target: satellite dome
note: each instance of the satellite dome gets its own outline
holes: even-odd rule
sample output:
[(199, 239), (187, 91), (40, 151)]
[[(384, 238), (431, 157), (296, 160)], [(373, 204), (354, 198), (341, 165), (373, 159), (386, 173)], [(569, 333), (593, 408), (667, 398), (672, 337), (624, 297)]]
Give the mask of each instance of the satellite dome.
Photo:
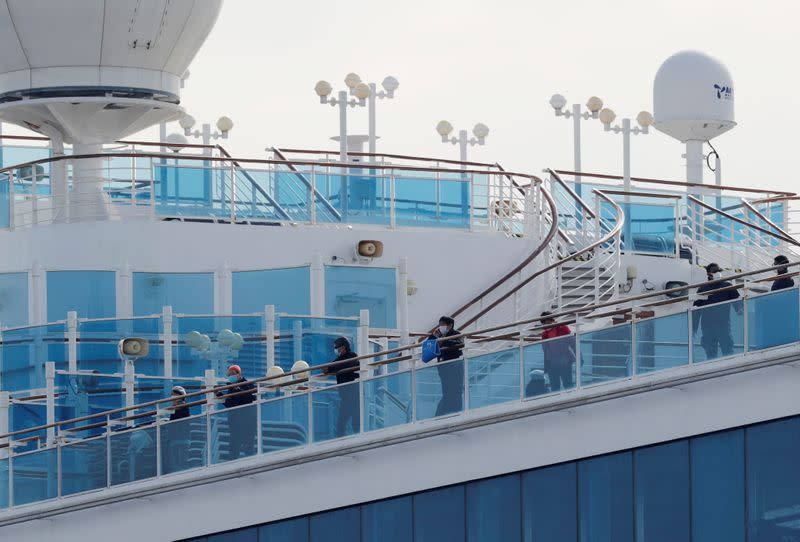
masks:
[(734, 86), (730, 72), (724, 64), (702, 52), (688, 50), (676, 53), (663, 62), (655, 77), (653, 92), (655, 128), (666, 134), (683, 142), (691, 140), (704, 141), (711, 139), (731, 129), (736, 125), (734, 113)]

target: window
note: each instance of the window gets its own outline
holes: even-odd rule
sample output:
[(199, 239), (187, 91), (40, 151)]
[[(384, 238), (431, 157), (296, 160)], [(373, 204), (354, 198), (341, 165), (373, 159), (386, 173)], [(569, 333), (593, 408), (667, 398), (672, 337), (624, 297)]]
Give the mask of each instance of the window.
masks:
[(459, 485), (416, 494), (413, 498), (414, 502), (414, 542), (463, 542), (465, 538), (465, 498), (463, 485)]
[(233, 313), (239, 314), (262, 313), (266, 305), (274, 305), (277, 312), (299, 315), (305, 315), (310, 314), (310, 267), (299, 267), (295, 268), (265, 270), (259, 271), (233, 272), (232, 278)]
[(3, 328), (25, 326), (29, 324), (28, 291), (28, 273), (7, 273), (5, 274), (0, 274), (0, 324)]
[(466, 492), (467, 512), (467, 542), (500, 541), (511, 542), (520, 540), (520, 478), (517, 474), (468, 483)]
[(173, 313), (194, 314), (210, 314), (214, 312), (214, 278), (213, 273), (146, 273), (138, 272), (133, 274), (133, 310), (134, 316), (142, 316), (162, 313), (164, 306), (172, 306)]
[(356, 506), (339, 510), (313, 515), (310, 519), (310, 542), (358, 542), (360, 539), (360, 520), (359, 516), (360, 508)]
[(359, 316), (360, 310), (367, 309), (370, 314), (370, 326), (380, 328), (397, 328), (397, 304), (396, 269), (382, 268), (338, 266), (326, 266), (325, 273), (326, 316)]
[(633, 513), (631, 452), (624, 452), (581, 461), (578, 464), (578, 475), (579, 529), (581, 542), (633, 542)]
[(116, 316), (116, 277), (114, 271), (48, 271), (47, 276), (47, 318), (49, 322), (65, 320), (69, 311), (76, 311), (79, 318), (111, 318)]
[(530, 471), (522, 475), (523, 529), (525, 542), (577, 542), (577, 497), (576, 492), (577, 480), (576, 463), (569, 463), (562, 465)]
[(690, 539), (689, 508), (689, 480), (688, 443), (684, 440), (673, 443), (641, 449), (634, 452), (635, 482), (636, 537), (637, 542), (671, 542)]
[(401, 497), (368, 504), (361, 507), (361, 520), (362, 542), (412, 542), (412, 497)]

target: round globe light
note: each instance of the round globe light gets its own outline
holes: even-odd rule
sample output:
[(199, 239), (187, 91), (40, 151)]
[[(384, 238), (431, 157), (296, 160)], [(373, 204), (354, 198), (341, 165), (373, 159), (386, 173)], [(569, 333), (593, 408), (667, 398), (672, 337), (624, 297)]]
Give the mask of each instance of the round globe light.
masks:
[(452, 124), (445, 120), (441, 120), (436, 126), (436, 130), (438, 134), (444, 137), (449, 135), (453, 130)]
[(603, 102), (600, 98), (596, 96), (591, 96), (588, 100), (586, 104), (588, 110), (592, 113), (596, 113), (600, 111), (603, 107)]
[(399, 86), (399, 81), (395, 77), (391, 76), (387, 76), (382, 83), (382, 87), (388, 92), (394, 92)]
[(348, 88), (353, 89), (361, 82), (360, 76), (356, 74), (351, 72), (345, 78), (344, 82)]
[(202, 338), (202, 347), (199, 349), (207, 351), (210, 350), (211, 346), (211, 340), (209, 336), (203, 333)]
[(367, 98), (371, 95), (371, 90), (369, 86), (363, 82), (357, 84), (354, 89), (354, 93), (357, 98), (362, 100)]
[(231, 345), (231, 349), (238, 351), (242, 348), (244, 344), (244, 340), (242, 335), (238, 333), (234, 333), (234, 339), (232, 344)]
[(202, 349), (204, 343), (203, 336), (200, 332), (196, 331), (191, 331), (186, 334), (184, 341), (188, 347), (195, 349)]
[(229, 329), (223, 329), (218, 335), (218, 341), (221, 345), (226, 346), (230, 346), (235, 340), (234, 332)]
[(560, 94), (554, 94), (550, 99), (549, 103), (556, 111), (560, 110), (566, 105), (567, 101), (565, 97)]
[(183, 129), (188, 130), (194, 126), (196, 122), (195, 118), (189, 114), (185, 115), (179, 120), (179, 124)]
[(637, 122), (642, 128), (646, 128), (652, 125), (654, 121), (653, 115), (647, 111), (641, 111), (636, 118)]
[(226, 116), (221, 116), (218, 120), (216, 124), (219, 130), (224, 133), (231, 131), (234, 125), (233, 120)]
[(168, 135), (165, 139), (165, 143), (168, 143), (169, 149), (176, 153), (180, 151), (184, 146), (188, 144), (188, 140), (181, 134), (177, 133), (173, 133)]
[(602, 123), (606, 125), (610, 125), (615, 120), (616, 116), (613, 110), (607, 108), (603, 108), (599, 113), (599, 118)]
[(489, 132), (488, 126), (482, 123), (477, 123), (473, 128), (473, 134), (479, 139), (483, 139), (488, 136)]
[(267, 377), (277, 377), (284, 374), (284, 370), (279, 366), (278, 365), (274, 365), (268, 369), (267, 373)]
[[(292, 365), (291, 372), (303, 371), (309, 369), (309, 365), (306, 361), (302, 360), (298, 360)], [(302, 372), (293, 376), (296, 379), (305, 379), (309, 378), (309, 372)]]
[(332, 91), (332, 87), (330, 83), (324, 80), (321, 80), (316, 83), (314, 89), (316, 93), (319, 97), (326, 97), (330, 95)]

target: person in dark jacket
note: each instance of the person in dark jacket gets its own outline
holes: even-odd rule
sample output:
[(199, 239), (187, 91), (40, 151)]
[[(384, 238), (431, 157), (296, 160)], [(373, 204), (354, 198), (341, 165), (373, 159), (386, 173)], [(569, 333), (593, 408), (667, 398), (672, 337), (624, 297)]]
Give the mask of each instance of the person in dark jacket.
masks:
[[(442, 390), (442, 396), (438, 404), (435, 416), (439, 416), (461, 411), (463, 407), (464, 379), (464, 362), (452, 362), (447, 364), (439, 365), (437, 369), (440, 378)], [(429, 338), (435, 338), (439, 340), (440, 354), (438, 358), (439, 363), (460, 359), (463, 355), (464, 342), (462, 338), (448, 339), (446, 338), (461, 335), (459, 331), (454, 329), (454, 319), (448, 316), (442, 316), (439, 320), (439, 324), (437, 328)]]
[(185, 418), (190, 417), (190, 411), (189, 407), (185, 405), (186, 401), (185, 397), (186, 393), (185, 389), (181, 386), (174, 386), (171, 391), (172, 403), (172, 407), (173, 411), (169, 417), (169, 421), (174, 421)]
[(549, 311), (544, 311), (541, 316), (550, 318), (541, 319), (542, 325), (549, 326), (542, 334), (542, 340), (548, 341), (542, 344), (544, 361), (544, 370), (549, 378), (551, 392), (563, 389), (569, 389), (573, 387), (573, 364), (575, 360), (575, 349), (574, 342), (567, 339), (557, 340), (547, 340), (570, 335), (571, 331), (567, 325), (561, 324), (556, 324)]
[(237, 459), (243, 454), (247, 456), (256, 454), (255, 443), (257, 418), (255, 409), (245, 407), (256, 400), (256, 386), (248, 381), (243, 375), (239, 365), (231, 365), (227, 370), (229, 384), (239, 384), (216, 394), (220, 397), (225, 397), (224, 402), (225, 409), (235, 409), (228, 412), (229, 442), (229, 459)]
[[(771, 291), (776, 291), (784, 289), (792, 288), (795, 284), (793, 279), (789, 277), (782, 277), (773, 281), (771, 288)], [(778, 265), (789, 264), (789, 259), (784, 255), (779, 255), (774, 258), (773, 266), (777, 266)], [(779, 277), (788, 274), (788, 267), (781, 267), (775, 271)]]
[[(352, 382), (359, 378), (358, 368), (360, 367), (360, 361), (349, 361), (358, 356), (352, 349), (350, 343), (345, 337), (338, 337), (334, 342), (334, 351), (337, 356), (332, 363), (336, 364), (328, 367), (324, 370), (324, 374), (336, 376), (338, 391), (340, 401), (336, 427), (336, 436), (342, 436), (360, 431), (359, 414), (359, 391), (357, 385), (344, 385)], [(351, 428), (348, 433), (348, 422)]]
[[(162, 459), (162, 469), (165, 474), (187, 469), (190, 439), (190, 428), (187, 421), (182, 423), (167, 423), (161, 427)], [(171, 391), (172, 405), (172, 412), (169, 417), (169, 422), (174, 422), (190, 417), (190, 410), (186, 404), (186, 390), (181, 386), (174, 386)]]
[(693, 312), (693, 333), (697, 332), (698, 328), (702, 331), (701, 344), (706, 354), (706, 359), (713, 359), (717, 357), (720, 350), (724, 356), (733, 355), (733, 339), (731, 334), (730, 313), (732, 305), (737, 312), (741, 312), (741, 306), (734, 304), (717, 305), (724, 302), (734, 300), (740, 297), (737, 289), (730, 289), (723, 291), (716, 290), (732, 287), (731, 283), (721, 280), (721, 269), (718, 264), (712, 263), (706, 266), (707, 277), (709, 282), (698, 288), (697, 293), (714, 292), (707, 295), (706, 299), (699, 299), (693, 303), (695, 307), (709, 307), (702, 310)]

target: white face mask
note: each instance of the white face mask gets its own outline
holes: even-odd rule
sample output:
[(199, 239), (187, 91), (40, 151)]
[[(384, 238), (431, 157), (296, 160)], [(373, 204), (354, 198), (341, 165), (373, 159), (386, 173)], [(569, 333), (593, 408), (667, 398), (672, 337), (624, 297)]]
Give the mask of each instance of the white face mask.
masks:
[(718, 272), (712, 274), (713, 279), (717, 280), (721, 278), (722, 277), (722, 273), (718, 271)]
[(439, 326), (438, 329), (441, 334), (444, 335), (449, 331), (449, 327), (447, 326)]

